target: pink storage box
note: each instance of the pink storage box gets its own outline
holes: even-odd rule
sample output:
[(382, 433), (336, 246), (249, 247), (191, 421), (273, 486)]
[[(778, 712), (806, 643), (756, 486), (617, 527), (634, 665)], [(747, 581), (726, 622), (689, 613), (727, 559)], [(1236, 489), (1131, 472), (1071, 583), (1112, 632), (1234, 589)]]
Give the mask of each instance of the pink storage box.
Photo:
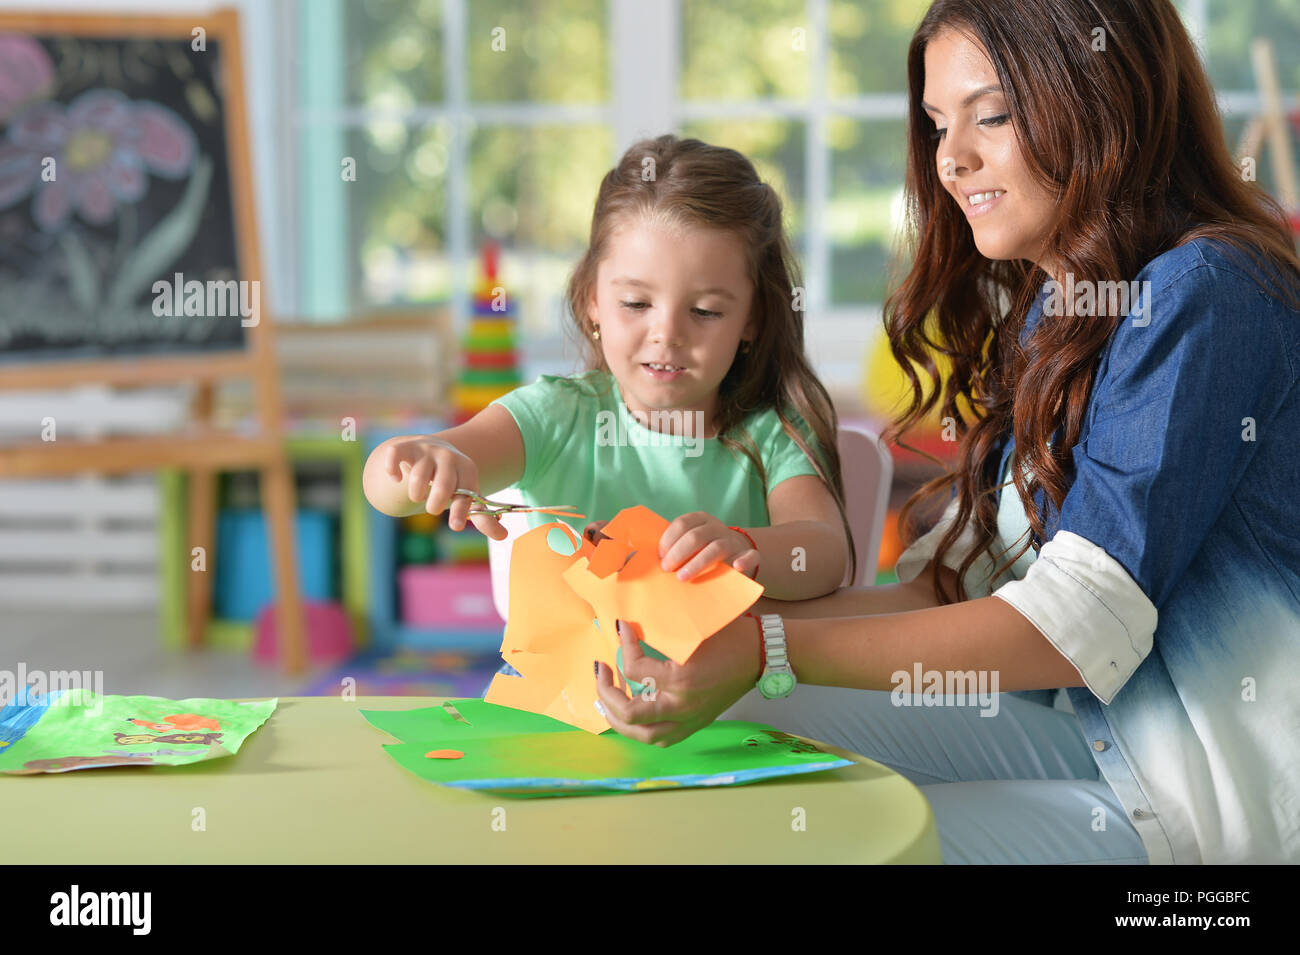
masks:
[(458, 566), (432, 565), (412, 565), (399, 569), (399, 582), (403, 622), (409, 625), (450, 629), (490, 629), (504, 627), (504, 622), (494, 609), (490, 568), (486, 565)]
[[(327, 601), (305, 601), (303, 606), (308, 655), (313, 662), (333, 663), (347, 659), (353, 651), (353, 637), (351, 625), (346, 612), (338, 603)], [(255, 625), (254, 656), (261, 663), (275, 662), (280, 656), (280, 639), (277, 622), (277, 605), (269, 604), (258, 615)]]

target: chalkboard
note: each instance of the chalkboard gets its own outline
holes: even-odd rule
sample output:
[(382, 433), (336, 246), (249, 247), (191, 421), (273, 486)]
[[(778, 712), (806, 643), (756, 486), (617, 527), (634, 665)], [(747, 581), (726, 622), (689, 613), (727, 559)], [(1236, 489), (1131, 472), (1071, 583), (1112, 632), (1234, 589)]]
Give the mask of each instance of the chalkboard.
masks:
[(134, 32), (129, 19), (83, 31), (52, 18), (27, 20), (28, 29), (16, 30), (0, 15), (0, 366), (56, 360), (197, 354), (245, 347), (246, 331), (260, 320), (261, 292), (239, 236), (232, 172), (246, 170), (246, 160), (231, 153), (230, 122), (243, 119), (242, 101), (232, 116), (227, 87), (231, 70), (222, 57), (239, 49), (203, 27), (163, 36)]

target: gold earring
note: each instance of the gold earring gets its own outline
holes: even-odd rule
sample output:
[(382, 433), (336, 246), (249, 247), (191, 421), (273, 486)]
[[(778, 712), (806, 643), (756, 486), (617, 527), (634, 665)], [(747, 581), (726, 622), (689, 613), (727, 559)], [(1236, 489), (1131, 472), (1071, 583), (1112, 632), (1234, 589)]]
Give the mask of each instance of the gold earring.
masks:
[(593, 326), (593, 331), (592, 336), (593, 340), (599, 340), (600, 338), (599, 326)]
[(749, 354), (751, 346), (751, 342), (747, 340), (744, 340), (741, 347), (742, 354)]

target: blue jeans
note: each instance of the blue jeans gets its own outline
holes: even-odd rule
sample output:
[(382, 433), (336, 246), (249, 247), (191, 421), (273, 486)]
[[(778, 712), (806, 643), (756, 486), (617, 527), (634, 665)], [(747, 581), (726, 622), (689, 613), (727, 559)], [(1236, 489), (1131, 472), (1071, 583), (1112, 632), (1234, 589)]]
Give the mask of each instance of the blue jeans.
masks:
[(918, 786), (932, 807), (945, 863), (1147, 864), (1146, 852), (1123, 807), (1099, 772), (1074, 715), (1051, 707), (1052, 691), (998, 695), (997, 715), (983, 716), (976, 705), (895, 706), (889, 692), (802, 685), (788, 699), (767, 701), (754, 689), (719, 717), (762, 722), (791, 733), (826, 742), (866, 756), (895, 770)]

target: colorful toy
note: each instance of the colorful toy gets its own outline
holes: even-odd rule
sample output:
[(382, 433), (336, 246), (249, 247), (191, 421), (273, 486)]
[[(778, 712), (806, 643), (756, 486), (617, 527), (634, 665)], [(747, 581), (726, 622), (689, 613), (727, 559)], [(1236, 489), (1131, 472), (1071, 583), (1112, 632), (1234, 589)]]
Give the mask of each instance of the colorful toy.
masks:
[(493, 242), (483, 246), (482, 274), (474, 295), (471, 321), (462, 345), (462, 365), (452, 397), (454, 423), (462, 423), (486, 407), (494, 400), (511, 391), (521, 383), (518, 367), (516, 311), (512, 300), (498, 278), (498, 248)]

